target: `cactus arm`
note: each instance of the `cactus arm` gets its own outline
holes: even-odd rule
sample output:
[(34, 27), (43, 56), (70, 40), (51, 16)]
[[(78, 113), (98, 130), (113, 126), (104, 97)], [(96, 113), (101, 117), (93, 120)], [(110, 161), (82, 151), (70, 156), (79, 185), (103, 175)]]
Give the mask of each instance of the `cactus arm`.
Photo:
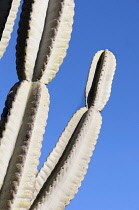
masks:
[(111, 90), (112, 82), (116, 66), (116, 61), (114, 55), (110, 51), (106, 50), (102, 51), (100, 51), (94, 56), (89, 73), (86, 88), (86, 104), (89, 108), (91, 105), (95, 106), (96, 109), (100, 111), (103, 109), (108, 100), (109, 99)]
[(10, 35), (12, 31), (14, 23), (18, 9), (18, 8), (20, 4), (20, 0), (0, 0), (0, 58), (2, 57), (5, 51), (7, 46), (10, 39)]
[(39, 78), (42, 83), (48, 84), (55, 76), (57, 72), (59, 69), (59, 67), (63, 61), (63, 59), (66, 55), (66, 51), (68, 47), (68, 43), (70, 39), (72, 29), (74, 10), (74, 0), (51, 0), (49, 3), (46, 20), (41, 42), (40, 47), (37, 58), (34, 71), (34, 80), (36, 80)]
[(40, 156), (40, 152), (43, 134), (47, 116), (48, 111), (49, 97), (48, 92), (45, 86), (39, 82), (34, 82), (36, 83), (32, 83), (29, 94), (27, 105), (24, 114), (23, 120), (16, 141), (15, 148), (12, 155), (4, 182), (3, 187), (2, 185), (0, 200), (1, 200), (0, 205), (2, 209), (28, 209), (32, 198), (34, 193), (35, 181), (37, 172), (38, 160)]
[(40, 42), (44, 26), (44, 22), (45, 20), (48, 3), (49, 0), (24, 0), (24, 3), (23, 3), (21, 16), (19, 24), (18, 34), (16, 50), (17, 50), (16, 55), (17, 73), (20, 80), (27, 79), (25, 80), (32, 81), (33, 71), (37, 54), (39, 47)]
[(67, 205), (77, 192), (82, 180), (83, 180), (86, 173), (92, 152), (96, 143), (96, 139), (97, 139), (101, 124), (101, 116), (99, 112), (94, 109), (92, 106), (83, 116), (79, 123), (68, 144), (60, 160), (51, 175), (46, 182), (42, 188), (34, 203), (31, 208), (31, 210), (43, 210), (47, 209), (51, 210), (54, 209), (58, 209), (62, 210)]
[(82, 116), (87, 110), (87, 109), (88, 108), (84, 107), (80, 109), (73, 115), (73, 116), (69, 122), (67, 126), (58, 141), (55, 147), (50, 154), (47, 159), (37, 176), (36, 181), (36, 186), (35, 197), (39, 192), (43, 185), (44, 184), (51, 173), (53, 169), (54, 169), (66, 147), (72, 135)]
[[(19, 26), (17, 44), (16, 62), (17, 64), (17, 73), (20, 80), (25, 79), (31, 81), (31, 80), (35, 81), (39, 80), (43, 83), (47, 84), (55, 75), (59, 68), (66, 54), (66, 51), (68, 47), (68, 43), (70, 39), (70, 35), (72, 30), (73, 17), (74, 13), (74, 4), (73, 0), (51, 0), (48, 4), (48, 0), (39, 1), (35, 0), (35, 1), (30, 0), (29, 5), (26, 0), (23, 5), (23, 11), (21, 15), (21, 20)], [(28, 10), (30, 11), (28, 14)]]
[[(27, 98), (30, 87), (30, 83), (23, 81), (23, 82), (16, 84), (12, 90), (10, 92), (7, 98), (7, 100), (5, 104), (6, 105), (5, 109), (7, 109), (7, 116), (5, 116), (6, 120), (4, 118), (4, 124), (1, 120), (1, 130), (0, 137), (1, 135), (0, 144), (0, 188), (1, 188), (7, 169), (9, 161), (13, 152), (16, 141), (16, 137), (17, 139), (19, 129), (22, 123), (22, 120), (27, 101)], [(17, 88), (18, 86), (18, 90)]]
[[(63, 210), (65, 206), (69, 204), (70, 201), (74, 196), (77, 192), (86, 172), (90, 158), (94, 149), (100, 128), (101, 124), (101, 116), (99, 112), (103, 107), (105, 102), (107, 102), (108, 98), (107, 94), (102, 101), (100, 99), (106, 91), (108, 89), (110, 93), (111, 85), (112, 81), (116, 63), (113, 54), (107, 50), (103, 51), (100, 51), (92, 62), (92, 66), (94, 66), (93, 73), (91, 71), (89, 74), (86, 91), (86, 98), (88, 110), (82, 116), (80, 120), (72, 134), (71, 138), (69, 139), (65, 149), (62, 154), (55, 167), (41, 189), (39, 193), (31, 207), (30, 210), (42, 210), (49, 209), (47, 210), (58, 209)], [(49, 169), (49, 165), (54, 161), (50, 159), (51, 161), (47, 163)], [(47, 174), (44, 170), (43, 172)], [(55, 199), (55, 202), (52, 201)], [(92, 71), (92, 69), (89, 70)]]

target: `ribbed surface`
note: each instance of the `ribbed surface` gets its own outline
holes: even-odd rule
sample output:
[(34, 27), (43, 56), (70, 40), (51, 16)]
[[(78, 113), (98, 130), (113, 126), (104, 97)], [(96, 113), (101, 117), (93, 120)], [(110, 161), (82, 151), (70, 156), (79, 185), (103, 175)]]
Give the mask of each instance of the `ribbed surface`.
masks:
[[(28, 81), (24, 81), (20, 83), (19, 83), (15, 86), (13, 91), (11, 89), (9, 95), (5, 104), (7, 108), (6, 108), (8, 112), (7, 111), (7, 116), (5, 116), (5, 120), (4, 127), (5, 128), (1, 127), (0, 151), (0, 189), (3, 183), (3, 180), (5, 176), (9, 161), (13, 152), (16, 141), (20, 127), (22, 123), (22, 120), (27, 101), (29, 89), (30, 89), (30, 83), (26, 82)], [(14, 89), (18, 88), (17, 90)], [(16, 91), (16, 96), (15, 94)], [(2, 122), (1, 125), (3, 124)]]
[[(88, 106), (88, 99), (89, 97), (92, 98), (90, 104), (92, 103), (95, 108), (100, 111), (103, 109), (108, 100), (110, 96), (111, 89), (113, 77), (115, 72), (116, 65), (116, 61), (114, 56), (110, 51), (106, 50), (104, 51), (99, 51), (94, 57), (91, 66), (88, 78), (86, 89), (86, 103)], [(91, 95), (93, 96), (88, 96)]]
[(99, 112), (94, 109), (94, 107), (91, 107), (82, 120), (81, 124), (78, 126), (80, 127), (78, 132), (73, 136), (74, 140), (74, 144), (71, 146), (70, 144), (70, 150), (67, 152), (70, 153), (66, 157), (63, 163), (60, 168), (60, 169), (54, 176), (50, 178), (48, 182), (46, 182), (39, 194), (39, 195), (34, 203), (31, 208), (31, 210), (35, 209), (36, 210), (63, 210), (65, 206), (69, 204), (70, 200), (73, 199), (74, 196), (77, 192), (81, 184), (82, 179), (83, 180), (87, 170), (89, 161), (95, 146), (97, 137), (100, 130), (101, 122), (101, 117)]
[(34, 74), (34, 80), (40, 79), (43, 83), (48, 84), (55, 76), (55, 75), (59, 69), (59, 67), (63, 61), (64, 56), (65, 58), (67, 47), (68, 49), (68, 43), (70, 39), (72, 29), (74, 10), (74, 1), (72, 0), (50, 0), (49, 3), (44, 29), (36, 62)]
[(19, 5), (20, 5), (20, 0), (1, 0), (0, 3), (0, 58), (2, 57), (4, 52), (5, 52), (7, 46), (10, 39), (10, 35), (12, 31), (14, 23), (14, 19), (15, 20)]
[(68, 42), (69, 42), (72, 29), (74, 10), (74, 4), (73, 0), (51, 0), (48, 5), (48, 0), (24, 0), (24, 3), (22, 9), (21, 19), (19, 25), (17, 44), (17, 51), (16, 55), (17, 59), (17, 71), (19, 79), (21, 80), (25, 79), (30, 81), (32, 80), (34, 81), (41, 80), (41, 82), (47, 84), (54, 77), (60, 66), (66, 54), (66, 51), (68, 47)]
[(67, 126), (58, 141), (55, 147), (48, 157), (46, 161), (38, 174), (37, 178), (36, 179), (36, 187), (35, 198), (36, 196), (47, 179), (56, 165), (60, 158), (72, 135), (83, 114), (88, 110), (84, 107), (85, 108), (82, 108), (75, 113), (69, 122)]
[(42, 140), (46, 123), (47, 113), (48, 113), (49, 97), (48, 92), (45, 86), (38, 82), (34, 82), (36, 83), (32, 83), (31, 89), (23, 119), (23, 122), (20, 129), (15, 147), (14, 152), (10, 161), (10, 165), (8, 169), (4, 184), (1, 191), (1, 200), (0, 204), (1, 208), (6, 210), (9, 209), (15, 210), (16, 209), (28, 209), (30, 205), (30, 202), (33, 197), (36, 174), (37, 174), (37, 167), (39, 162), (38, 160), (40, 156), (40, 151), (42, 144)]
[(16, 61), (17, 65), (17, 71), (19, 79), (21, 80), (25, 79), (31, 81), (32, 79), (34, 68), (35, 62), (39, 47), (44, 25), (48, 3), (49, 0), (24, 0), (24, 5), (23, 3), (21, 17), (19, 24), (18, 35), (16, 50), (17, 49), (16, 57), (17, 57)]
[[(37, 169), (39, 162), (40, 153), (49, 107), (49, 95), (47, 89), (44, 84), (48, 84), (55, 76), (66, 54), (71, 35), (74, 12), (74, 0), (23, 0), (22, 12), (19, 24), (16, 52), (17, 73), (20, 81), (10, 90), (1, 116), (0, 125), (0, 209), (5, 210), (63, 210), (75, 196), (87, 171), (89, 161), (95, 147), (102, 121), (100, 113), (110, 96), (111, 86), (115, 69), (116, 63), (114, 55), (108, 50), (99, 51), (94, 57), (91, 66), (86, 87), (86, 106), (77, 111), (68, 124), (55, 147), (50, 154), (39, 173)], [(7, 46), (9, 41), (20, 0), (0, 0), (0, 58), (1, 58)]]
[(1, 0), (0, 3), (0, 41), (2, 36), (3, 30), (4, 30), (8, 15), (9, 15), (9, 12), (11, 8), (12, 0)]
[(87, 82), (85, 92), (86, 106), (88, 106), (87, 99), (88, 101), (88, 97), (92, 84), (92, 83), (94, 79), (94, 77), (96, 70), (97, 65), (100, 58), (100, 57), (104, 51), (105, 50), (101, 50), (97, 52), (94, 56), (92, 60), (90, 68), (88, 74)]

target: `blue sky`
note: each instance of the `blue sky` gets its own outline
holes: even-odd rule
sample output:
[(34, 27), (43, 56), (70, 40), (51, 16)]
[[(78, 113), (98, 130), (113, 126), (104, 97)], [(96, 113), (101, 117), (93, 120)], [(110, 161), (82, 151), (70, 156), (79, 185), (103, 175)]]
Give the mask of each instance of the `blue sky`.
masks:
[[(76, 6), (72, 37), (67, 55), (56, 77), (48, 86), (51, 98), (49, 117), (44, 140), (41, 161), (41, 165), (48, 154), (54, 146), (58, 138), (62, 132), (68, 121), (77, 109), (84, 106), (84, 90), (91, 60), (93, 56), (98, 50), (105, 49), (109, 49), (115, 54), (117, 61), (117, 65), (116, 72), (113, 83), (111, 96), (109, 101), (102, 112), (103, 122), (97, 145), (94, 153), (86, 176), (78, 193), (75, 198), (65, 210), (139, 210), (139, 183), (138, 179), (139, 175), (139, 122), (138, 118), (139, 114), (139, 81), (139, 30), (137, 24), (139, 20), (139, 0), (95, 0), (81, 1), (75, 0)], [(1, 74), (0, 81), (0, 110), (2, 110), (6, 96), (10, 88), (18, 81), (15, 68), (15, 51), (17, 20), (9, 47), (1, 60), (0, 65)]]

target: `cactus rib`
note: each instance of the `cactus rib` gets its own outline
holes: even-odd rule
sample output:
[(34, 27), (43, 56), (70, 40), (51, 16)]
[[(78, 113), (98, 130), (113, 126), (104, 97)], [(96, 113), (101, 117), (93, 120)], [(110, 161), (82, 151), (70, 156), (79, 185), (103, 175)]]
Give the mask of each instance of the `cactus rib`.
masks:
[(34, 80), (38, 79), (43, 83), (47, 84), (54, 78), (56, 74), (59, 69), (59, 67), (63, 61), (64, 57), (66, 56), (66, 52), (70, 38), (71, 34), (73, 21), (74, 11), (74, 1), (72, 0), (50, 0), (49, 3), (47, 15), (45, 23), (44, 31), (42, 35), (42, 39), (40, 45), (40, 47), (36, 61), (34, 72)]
[(2, 57), (4, 52), (5, 52), (7, 46), (10, 39), (10, 35), (12, 31), (14, 23), (18, 9), (18, 8), (20, 4), (20, 0), (1, 0), (0, 3), (0, 58)]
[(31, 81), (33, 76), (33, 72), (36, 58), (39, 47), (42, 34), (44, 26), (44, 22), (45, 20), (48, 3), (49, 0), (24, 0), (24, 2), (22, 6), (22, 11), (20, 20), (19, 25), (17, 43), (16, 50), (17, 50), (16, 54), (17, 60), (16, 58), (17, 68), (17, 73), (20, 80), (27, 79), (25, 80)]
[(11, 158), (10, 162), (4, 182), (1, 191), (1, 201), (0, 205), (2, 209), (6, 209), (10, 208), (14, 209), (19, 208), (23, 208), (28, 209), (30, 205), (31, 200), (33, 196), (34, 190), (35, 181), (37, 172), (38, 160), (40, 156), (40, 152), (42, 140), (42, 137), (44, 133), (44, 128), (46, 124), (46, 121), (48, 110), (49, 99), (48, 92), (45, 86), (39, 82), (35, 82), (31, 84), (30, 92), (29, 93), (27, 105), (25, 110), (23, 119), (21, 127), (20, 127), (13, 154)]
[(82, 116), (87, 110), (86, 107), (83, 107), (75, 113), (71, 119), (68, 124), (58, 141), (55, 147), (50, 154), (47, 159), (37, 176), (36, 181), (36, 186), (35, 197), (39, 192), (41, 188), (46, 181), (49, 176), (59, 160), (62, 155), (62, 154), (68, 143), (70, 138), (71, 138), (72, 134), (74, 131)]
[[(4, 127), (1, 128), (0, 150), (0, 172), (1, 170), (0, 177), (0, 188), (1, 188), (7, 169), (9, 161), (13, 152), (16, 141), (16, 137), (17, 139), (19, 129), (22, 123), (22, 120), (26, 105), (28, 97), (27, 98), (30, 87), (30, 84), (26, 81), (24, 81), (17, 84), (14, 87), (10, 92), (8, 96), (5, 104), (8, 109), (8, 113), (6, 119), (7, 117)], [(16, 90), (17, 86), (19, 88)]]

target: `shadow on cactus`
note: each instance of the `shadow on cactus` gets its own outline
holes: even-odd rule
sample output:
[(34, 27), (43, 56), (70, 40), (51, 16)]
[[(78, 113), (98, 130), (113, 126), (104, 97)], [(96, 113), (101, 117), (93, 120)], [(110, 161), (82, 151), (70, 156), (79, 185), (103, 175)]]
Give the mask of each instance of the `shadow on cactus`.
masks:
[[(100, 113), (109, 99), (116, 63), (114, 55), (109, 50), (102, 50), (96, 53), (92, 61), (88, 77), (85, 94), (86, 106), (80, 109), (74, 114), (58, 141), (55, 147), (47, 158), (45, 163), (38, 173), (37, 171), (42, 143), (49, 107), (49, 94), (46, 86), (55, 76), (66, 54), (71, 34), (73, 21), (74, 9), (74, 0), (24, 0), (22, 4), (22, 10), (20, 18), (16, 50), (16, 63), (19, 82), (14, 85), (11, 89), (7, 97), (1, 118), (0, 127), (0, 166), (1, 170), (0, 179), (0, 203), (1, 209), (6, 210), (10, 209), (51, 210), (63, 210), (75, 196), (87, 171), (89, 161), (95, 147), (101, 125), (102, 118)], [(8, 44), (14, 21), (20, 1), (14, 0), (2, 0), (0, 3), (0, 56), (1, 58)]]

